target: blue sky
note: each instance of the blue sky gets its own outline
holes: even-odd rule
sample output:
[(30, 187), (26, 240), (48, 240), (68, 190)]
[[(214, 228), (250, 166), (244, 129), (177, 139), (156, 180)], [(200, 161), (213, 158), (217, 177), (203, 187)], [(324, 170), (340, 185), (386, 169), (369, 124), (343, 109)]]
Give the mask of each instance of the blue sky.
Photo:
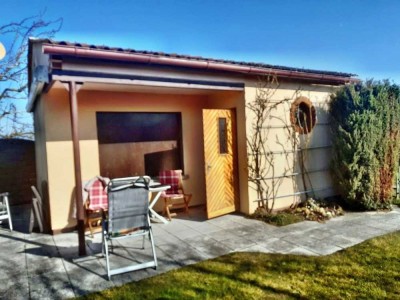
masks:
[(381, 79), (389, 78), (400, 84), (400, 1), (339, 1), (314, 1), (310, 0), (274, 1), (218, 1), (198, 0), (174, 1), (84, 1), (68, 1), (2, 0), (0, 4), (0, 24), (18, 20), (46, 10), (45, 19), (49, 20), (61, 17), (65, 20), (61, 31), (57, 34), (56, 39), (69, 41), (175, 53), (252, 62), (261, 62), (279, 65), (355, 73), (362, 79), (370, 78)]

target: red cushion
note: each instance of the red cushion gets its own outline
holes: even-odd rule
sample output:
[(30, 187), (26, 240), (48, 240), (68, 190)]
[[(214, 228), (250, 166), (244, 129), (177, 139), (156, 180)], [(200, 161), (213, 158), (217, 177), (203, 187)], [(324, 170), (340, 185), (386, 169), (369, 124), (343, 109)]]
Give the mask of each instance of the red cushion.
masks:
[(160, 171), (159, 174), (159, 180), (161, 184), (165, 185), (169, 185), (172, 187), (164, 192), (168, 195), (171, 194), (179, 194), (179, 183), (181, 176), (182, 171), (180, 170), (168, 170), (164, 171)]

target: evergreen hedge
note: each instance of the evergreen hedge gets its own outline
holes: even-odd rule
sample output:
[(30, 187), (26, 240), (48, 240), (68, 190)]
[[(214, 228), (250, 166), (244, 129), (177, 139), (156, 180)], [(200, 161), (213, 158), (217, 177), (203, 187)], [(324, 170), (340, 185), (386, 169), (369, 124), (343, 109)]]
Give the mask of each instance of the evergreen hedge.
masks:
[(393, 183), (397, 175), (400, 146), (400, 87), (387, 81), (368, 81), (361, 84), (344, 86), (331, 96), (330, 109), (333, 150), (332, 171), (334, 181), (342, 198), (350, 205), (355, 208), (371, 210), (370, 209), (389, 208), (393, 198)]

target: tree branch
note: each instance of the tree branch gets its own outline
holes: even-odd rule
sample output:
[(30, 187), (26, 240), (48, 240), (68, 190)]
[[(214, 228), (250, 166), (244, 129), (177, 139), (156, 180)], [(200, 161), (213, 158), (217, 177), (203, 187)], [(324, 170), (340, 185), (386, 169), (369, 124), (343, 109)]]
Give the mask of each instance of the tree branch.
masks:
[[(23, 99), (27, 101), (27, 53), (29, 42), (29, 37), (31, 36), (51, 38), (61, 29), (63, 22), (62, 18), (50, 21), (43, 20), (45, 10), (36, 15), (25, 18), (19, 21), (11, 22), (0, 26), (0, 35), (9, 37), (9, 42), (6, 46), (6, 57), (0, 63), (0, 84), (3, 89), (0, 94), (0, 138), (21, 137), (33, 137), (32, 122), (26, 122), (25, 113), (17, 112), (15, 108), (14, 101)], [(11, 103), (5, 106), (4, 103)]]

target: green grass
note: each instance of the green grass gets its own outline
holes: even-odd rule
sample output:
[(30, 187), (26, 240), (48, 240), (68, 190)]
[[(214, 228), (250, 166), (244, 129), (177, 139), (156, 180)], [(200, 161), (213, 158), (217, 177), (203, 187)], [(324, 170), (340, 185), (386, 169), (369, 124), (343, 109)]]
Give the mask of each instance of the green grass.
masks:
[(400, 299), (400, 231), (395, 233), (376, 238), (329, 256), (319, 257), (254, 253), (235, 253), (189, 266), (134, 283), (88, 295), (81, 299), (356, 299)]

